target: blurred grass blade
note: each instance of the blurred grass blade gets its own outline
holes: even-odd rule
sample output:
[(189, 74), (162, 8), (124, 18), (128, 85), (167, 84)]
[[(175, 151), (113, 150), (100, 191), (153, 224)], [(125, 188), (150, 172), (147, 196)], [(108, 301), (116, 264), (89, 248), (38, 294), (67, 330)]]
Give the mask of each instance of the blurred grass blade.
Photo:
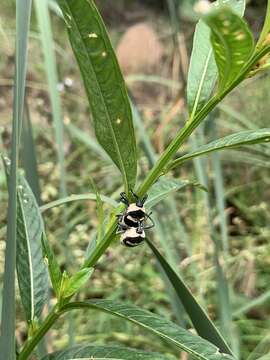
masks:
[(270, 290), (269, 290), (264, 293), (256, 298), (252, 300), (249, 299), (246, 304), (242, 306), (238, 309), (234, 311), (232, 315), (233, 315), (234, 318), (237, 318), (248, 312), (252, 309), (256, 307), (258, 307), (262, 305), (268, 300), (270, 299)]
[(22, 143), (21, 154), (21, 160), (22, 166), (25, 172), (25, 177), (33, 192), (39, 205), (41, 203), (40, 196), (40, 189), (38, 172), (37, 165), (36, 150), (34, 141), (31, 121), (29, 108), (26, 102), (25, 110), (25, 114), (23, 122), (21, 145)]
[[(221, 245), (216, 233), (213, 223), (212, 210), (212, 202), (211, 193), (202, 193), (202, 199), (204, 204), (204, 208), (205, 218), (208, 224), (210, 238), (213, 244), (214, 252), (213, 261), (215, 268), (216, 276), (216, 280), (215, 284), (217, 289), (218, 309), (220, 317), (220, 325), (224, 338), (226, 335), (226, 340), (230, 341), (230, 345), (233, 344), (233, 340), (238, 338), (233, 336), (232, 332), (227, 331), (231, 325), (231, 315), (229, 298), (228, 287), (226, 279), (224, 275), (223, 270), (220, 264), (220, 260), (221, 252), (220, 254)], [(207, 167), (207, 163), (200, 158), (195, 158), (194, 161), (196, 173), (199, 180), (203, 185), (207, 186), (210, 182), (206, 171)], [(199, 146), (197, 145), (202, 143), (204, 134), (204, 129), (205, 128), (201, 127), (194, 138), (192, 138), (194, 148)], [(208, 120), (209, 122), (213, 122), (215, 114), (213, 112)]]
[(186, 180), (178, 180), (171, 178), (169, 178), (161, 177), (151, 188), (148, 193), (148, 197), (146, 203), (145, 201), (145, 206), (149, 209), (153, 207), (172, 193), (181, 189), (185, 188), (186, 186), (193, 185), (200, 187), (202, 187), (200, 184)]
[[(210, 30), (203, 20), (201, 19), (198, 23), (195, 30), (193, 44), (193, 48), (190, 63), (187, 84), (187, 101), (190, 114), (191, 114), (191, 120), (197, 112), (204, 106), (209, 99), (213, 90), (217, 76), (217, 68), (210, 40)], [(245, 8), (245, 0), (226, 0), (226, 5), (230, 7), (241, 16), (243, 15)], [(217, 1), (215, 4), (215, 8), (221, 7), (223, 1)]]
[(257, 50), (258, 49), (260, 49), (266, 44), (264, 43), (269, 43), (269, 38), (268, 38), (270, 31), (270, 1), (268, 0), (267, 3), (267, 12), (266, 12), (264, 25), (262, 31), (261, 31), (259, 39), (256, 45)]
[(136, 178), (137, 166), (136, 144), (132, 120), (131, 110), (129, 101), (121, 72), (104, 24), (100, 15), (92, 0), (87, 1), (83, 0), (57, 0), (60, 6), (67, 26), (70, 40), (74, 53), (77, 59), (84, 82), (90, 106), (91, 106), (97, 139), (121, 171), (126, 193), (130, 189), (134, 188)]
[(258, 130), (251, 130), (243, 131), (230, 135), (224, 137), (213, 141), (205, 145), (201, 146), (189, 153), (171, 162), (167, 167), (166, 172), (180, 165), (186, 161), (194, 158), (200, 156), (213, 152), (226, 149), (233, 149), (244, 146), (257, 144), (262, 143), (266, 143), (270, 141), (270, 128), (265, 128)]
[(41, 360), (67, 360), (65, 359), (75, 360), (90, 359), (101, 360), (105, 359), (110, 360), (164, 360), (169, 359), (161, 354), (150, 352), (145, 352), (140, 350), (129, 348), (117, 346), (103, 345), (105, 346), (95, 345), (78, 345), (71, 348), (53, 353), (46, 356)]
[(60, 172), (60, 192), (61, 196), (66, 196), (66, 187), (65, 164), (64, 154), (63, 131), (63, 121), (60, 96), (57, 87), (58, 82), (56, 61), (53, 44), (54, 42), (52, 34), (50, 19), (48, 8), (48, 0), (35, 0), (34, 2), (41, 38), (41, 40), (44, 58), (45, 69), (48, 81), (49, 93), (52, 110), (52, 114), (55, 132), (57, 150)]
[(16, 198), (17, 188), (17, 168), (19, 153), (19, 140), (22, 124), (25, 89), (26, 66), (27, 60), (27, 42), (30, 19), (31, 7), (31, 0), (22, 1), (16, 0), (16, 57), (15, 61), (16, 67), (14, 91), (13, 112), (12, 130), (11, 151), (11, 163), (10, 178), (8, 182), (9, 199), (8, 202), (8, 216), (7, 235), (5, 255), (5, 262), (3, 282), (3, 292), (2, 307), (0, 349), (1, 347), (1, 357), (6, 360), (15, 360), (15, 276), (16, 254), (16, 229), (17, 197)]
[(154, 254), (158, 262), (164, 271), (171, 284), (175, 290), (177, 295), (182, 303), (194, 326), (194, 327), (199, 335), (217, 346), (221, 351), (225, 353), (232, 354), (230, 349), (215, 326), (201, 306), (198, 303), (192, 294), (178, 274), (177, 274), (153, 244), (149, 239), (146, 239), (147, 243)]
[(196, 335), (195, 335), (171, 322), (162, 317), (133, 305), (121, 304), (108, 300), (90, 300), (92, 301), (77, 302), (69, 303), (63, 307), (63, 312), (64, 312), (74, 309), (90, 308), (102, 311), (129, 321), (153, 333), (182, 350), (185, 351), (197, 359), (204, 360), (217, 360), (234, 359), (232, 356), (221, 353), (216, 346)]
[(17, 214), (17, 273), (20, 292), (22, 302), (28, 323), (33, 323), (35, 319), (39, 319), (44, 305), (47, 302), (49, 285), (47, 267), (44, 261), (42, 250), (42, 238), (44, 230), (44, 226), (35, 197), (25, 179), (20, 175), (18, 179), (18, 192), (17, 199), (18, 203)]
[(269, 360), (270, 358), (270, 339), (269, 330), (267, 334), (263, 339), (256, 347), (248, 357), (247, 360)]
[(103, 207), (103, 203), (101, 197), (101, 196), (93, 179), (90, 178), (90, 181), (93, 189), (96, 195), (97, 220), (98, 220), (97, 238), (97, 242), (100, 242), (102, 238), (104, 235), (104, 230), (103, 226), (105, 218), (104, 210)]
[(108, 155), (95, 139), (88, 134), (84, 131), (75, 126), (74, 124), (70, 123), (71, 124), (66, 124), (65, 127), (68, 131), (73, 139), (78, 141), (82, 143), (87, 147), (93, 151), (103, 159), (111, 163), (111, 159)]
[[(91, 200), (96, 200), (96, 194), (92, 193), (87, 194), (71, 195), (67, 197), (45, 204), (40, 207), (41, 212), (44, 212), (55, 207), (63, 205), (72, 202), (76, 201)], [(115, 207), (119, 204), (118, 203), (112, 199), (106, 196), (102, 195), (100, 195), (100, 197), (101, 201)]]
[(204, 20), (211, 29), (211, 41), (218, 70), (219, 75), (218, 86), (218, 91), (220, 92), (226, 89), (238, 75), (243, 67), (250, 58), (254, 51), (254, 38), (247, 24), (235, 13), (229, 8), (224, 6), (217, 10), (212, 11), (204, 17)]
[[(228, 283), (226, 276), (226, 261), (228, 259), (229, 251), (229, 245), (227, 219), (225, 208), (225, 195), (223, 179), (222, 167), (219, 155), (219, 153), (213, 152), (211, 157), (214, 174), (213, 180), (215, 192), (215, 200), (219, 223), (219, 232), (218, 237), (215, 241), (215, 256), (217, 279), (217, 286), (219, 294), (219, 309), (221, 321), (221, 331), (229, 342), (235, 352), (238, 347), (237, 344), (237, 336), (233, 336), (232, 319), (232, 314), (230, 300), (230, 295)], [(214, 121), (210, 133), (211, 138), (215, 138), (217, 135), (216, 123)], [(223, 255), (225, 261), (225, 265), (222, 266), (220, 259)], [(216, 237), (216, 232), (213, 228), (213, 233), (212, 237)], [(219, 113), (215, 110), (215, 117)]]
[(222, 242), (222, 249), (226, 258), (229, 253), (229, 247), (228, 232), (227, 219), (225, 209), (225, 195), (223, 177), (222, 167), (220, 158), (218, 153), (212, 153), (212, 159), (214, 174), (214, 180), (213, 178), (214, 183), (216, 203), (216, 207), (217, 207), (220, 225), (221, 238)]

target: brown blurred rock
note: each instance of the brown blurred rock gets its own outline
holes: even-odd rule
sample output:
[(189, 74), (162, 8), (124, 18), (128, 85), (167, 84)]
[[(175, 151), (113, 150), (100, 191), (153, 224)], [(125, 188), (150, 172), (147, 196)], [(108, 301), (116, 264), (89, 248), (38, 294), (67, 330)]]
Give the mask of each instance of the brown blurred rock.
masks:
[(164, 50), (162, 45), (158, 38), (156, 33), (151, 26), (146, 23), (138, 23), (138, 24), (131, 26), (122, 37), (118, 45), (117, 50), (117, 56), (122, 70), (125, 74), (138, 73), (153, 73), (157, 67), (161, 60)]

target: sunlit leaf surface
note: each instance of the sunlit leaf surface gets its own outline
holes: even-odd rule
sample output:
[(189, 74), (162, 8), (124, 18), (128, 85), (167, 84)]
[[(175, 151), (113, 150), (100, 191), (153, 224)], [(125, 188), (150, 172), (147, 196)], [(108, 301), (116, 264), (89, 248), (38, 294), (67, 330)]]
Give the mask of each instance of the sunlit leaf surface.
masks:
[(73, 50), (80, 68), (92, 113), (97, 139), (121, 171), (126, 190), (134, 187), (137, 168), (137, 164), (136, 145), (130, 105), (122, 75), (113, 49), (108, 36), (105, 26), (95, 5), (92, 0), (57, 0), (60, 6), (67, 26), (70, 40)]
[(235, 13), (228, 7), (224, 7), (214, 11), (204, 17), (204, 20), (211, 29), (211, 42), (214, 50), (214, 54), (219, 73), (218, 90), (221, 91), (225, 89), (236, 78), (240, 71), (249, 59), (254, 51), (254, 41), (253, 36), (247, 24)]

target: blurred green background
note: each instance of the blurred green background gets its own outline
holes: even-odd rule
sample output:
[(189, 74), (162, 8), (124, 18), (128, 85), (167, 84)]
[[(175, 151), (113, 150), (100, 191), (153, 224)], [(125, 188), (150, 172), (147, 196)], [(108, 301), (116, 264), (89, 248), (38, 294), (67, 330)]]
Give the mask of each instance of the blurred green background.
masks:
[[(153, 211), (157, 225), (150, 235), (170, 262), (183, 277), (197, 298), (217, 323), (241, 359), (247, 359), (247, 354), (263, 341), (263, 346), (268, 346), (266, 336), (269, 332), (270, 294), (269, 282), (270, 270), (269, 160), (270, 148), (266, 144), (239, 151), (228, 151), (214, 157), (205, 157), (193, 163), (188, 163), (173, 173), (176, 178), (196, 180), (208, 187), (208, 194), (197, 188), (190, 188), (167, 199)], [(121, 0), (115, 1), (97, 0), (118, 56), (134, 106), (134, 120), (139, 151), (139, 180), (143, 178), (159, 153), (163, 150), (184, 122), (186, 117), (185, 86), (194, 29), (203, 2), (185, 0), (151, 1)], [(57, 87), (54, 94), (48, 85), (48, 73), (53, 76), (46, 64), (40, 33), (40, 27), (34, 6), (30, 34), (26, 97), (28, 110), (26, 121), (31, 121), (38, 167), (38, 180), (32, 177), (33, 185), (43, 204), (52, 201), (65, 194), (78, 194), (90, 192), (92, 178), (101, 193), (118, 200), (121, 189), (119, 172), (98, 145), (95, 138), (87, 102), (77, 65), (69, 45), (64, 25), (54, 1), (49, 1), (53, 41), (47, 36), (49, 49), (56, 55)], [(144, 246), (129, 250), (115, 243), (98, 264), (89, 286), (80, 292), (79, 298), (107, 298), (134, 303), (182, 324), (187, 321), (179, 310), (173, 292), (166, 284), (148, 248)], [(195, 146), (236, 131), (269, 127), (270, 97), (269, 92), (270, 78), (267, 72), (258, 77), (249, 79), (222, 102), (218, 109), (197, 131), (180, 152), (184, 152)], [(44, 213), (48, 238), (55, 250), (62, 268), (74, 272), (84, 260), (85, 252), (97, 229), (97, 213), (94, 201), (73, 202), (64, 207), (58, 207)], [(71, 318), (61, 319), (47, 337), (48, 351), (60, 348), (74, 342), (123, 343), (143, 349), (153, 349), (153, 337), (140, 329), (104, 314), (77, 312)], [(9, 0), (0, 4), (0, 151), (8, 152), (10, 144), (14, 66), (15, 20), (15, 3)], [(3, 273), (7, 200), (7, 192), (4, 171), (0, 166), (0, 281)], [(246, 17), (256, 35), (263, 24), (266, 0), (248, 1)], [(230, 304), (222, 303), (224, 291), (218, 277), (215, 259), (218, 251), (218, 256), (227, 280)], [(26, 332), (23, 313), (18, 301), (18, 318), (17, 335), (19, 344), (24, 340)], [(56, 138), (55, 125), (60, 118), (64, 128), (63, 144)], [(29, 154), (25, 145), (20, 162), (27, 172), (29, 168)], [(154, 351), (171, 352), (166, 342), (156, 340)], [(64, 152), (65, 173), (58, 170), (59, 145)], [(27, 131), (23, 137), (23, 144), (29, 145)], [(59, 104), (52, 108), (52, 99)], [(173, 349), (175, 356), (179, 358), (178, 350)], [(183, 353), (179, 359), (189, 359)], [(222, 252), (216, 244), (222, 244)], [(51, 304), (55, 302), (53, 293)]]

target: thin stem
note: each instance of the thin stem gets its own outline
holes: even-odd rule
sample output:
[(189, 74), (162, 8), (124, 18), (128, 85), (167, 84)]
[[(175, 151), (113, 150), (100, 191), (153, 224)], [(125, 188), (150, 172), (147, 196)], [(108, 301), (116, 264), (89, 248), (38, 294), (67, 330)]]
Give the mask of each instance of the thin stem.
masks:
[(30, 355), (37, 345), (47, 332), (53, 325), (59, 317), (61, 315), (61, 311), (56, 308), (55, 306), (47, 316), (42, 324), (32, 338), (29, 339), (25, 344), (23, 349), (19, 355), (17, 360), (27, 360), (29, 355)]

